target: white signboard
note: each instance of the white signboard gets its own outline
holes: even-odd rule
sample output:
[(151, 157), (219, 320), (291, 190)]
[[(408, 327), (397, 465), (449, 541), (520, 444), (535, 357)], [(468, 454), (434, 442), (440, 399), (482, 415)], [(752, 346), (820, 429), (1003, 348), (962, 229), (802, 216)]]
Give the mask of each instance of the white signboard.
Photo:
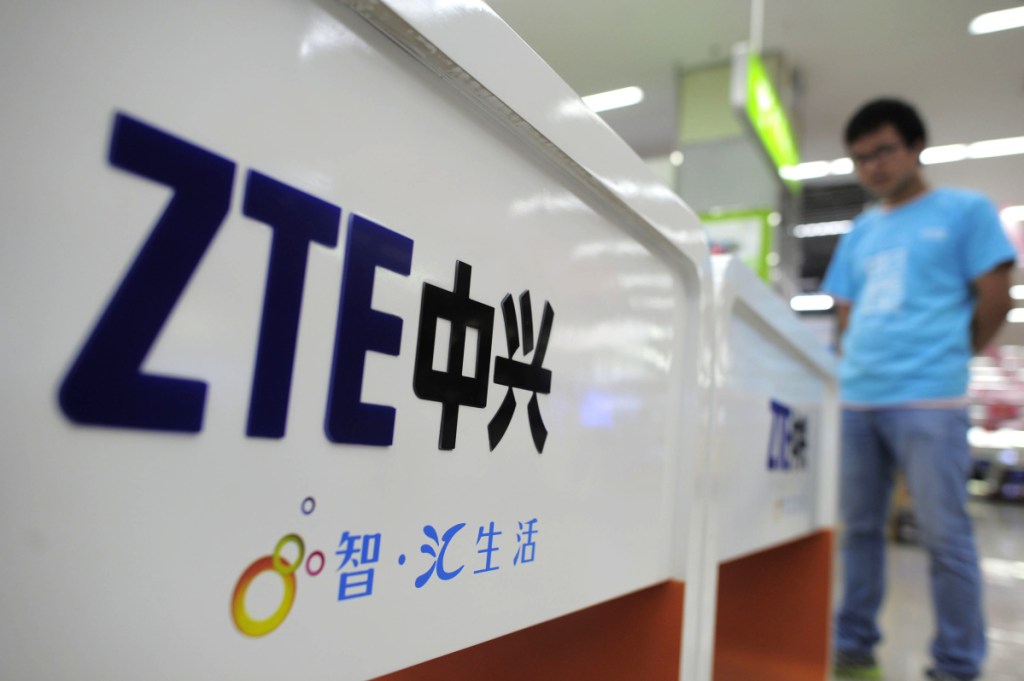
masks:
[(722, 424), (715, 437), (716, 512), (714, 522), (718, 560), (725, 561), (803, 536), (834, 522), (834, 484), (837, 426), (837, 395), (834, 363), (783, 301), (736, 258), (714, 258), (718, 292), (719, 366), (718, 412)]
[[(8, 542), (0, 579), (0, 678), (365, 678), (397, 669), (668, 579), (685, 577), (689, 500), (703, 444), (700, 286), (708, 280), (699, 223), (595, 117), (577, 110), (571, 126), (551, 114), (578, 100), (486, 7), (469, 2), (436, 33), (434, 4), (419, 2), (403, 44), (340, 3), (268, 0), (157, 3), (113, 1), (93, 3), (17, 2), (0, 25), (4, 105), (0, 117), (0, 184), (6, 222), (0, 265), (3, 455), (0, 459), (0, 533)], [(408, 54), (432, 39), (447, 79)], [(403, 18), (382, 5), (366, 12), (399, 24)]]

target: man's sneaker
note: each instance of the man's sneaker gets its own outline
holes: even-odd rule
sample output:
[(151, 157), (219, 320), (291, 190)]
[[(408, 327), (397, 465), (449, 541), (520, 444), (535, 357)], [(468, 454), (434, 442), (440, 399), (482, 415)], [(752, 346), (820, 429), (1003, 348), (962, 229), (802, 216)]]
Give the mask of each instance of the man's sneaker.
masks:
[(834, 656), (833, 669), (835, 676), (842, 678), (875, 681), (882, 679), (881, 669), (872, 654), (859, 654), (837, 651)]
[(972, 681), (977, 677), (973, 676), (966, 677), (955, 675), (948, 672), (942, 671), (934, 668), (926, 669), (926, 676), (933, 681)]

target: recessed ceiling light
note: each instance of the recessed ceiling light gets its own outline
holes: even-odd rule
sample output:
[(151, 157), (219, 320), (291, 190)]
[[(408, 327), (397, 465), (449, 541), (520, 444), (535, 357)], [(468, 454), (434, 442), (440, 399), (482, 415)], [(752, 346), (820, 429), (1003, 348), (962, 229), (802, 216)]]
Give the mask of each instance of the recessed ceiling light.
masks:
[(970, 22), (968, 30), (972, 34), (977, 35), (1024, 27), (1024, 6), (986, 13), (978, 16)]

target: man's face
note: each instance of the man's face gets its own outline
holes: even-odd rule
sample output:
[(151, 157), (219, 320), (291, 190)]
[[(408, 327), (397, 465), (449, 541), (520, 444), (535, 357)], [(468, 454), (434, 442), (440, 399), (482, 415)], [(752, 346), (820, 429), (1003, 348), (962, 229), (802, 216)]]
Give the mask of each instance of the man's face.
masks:
[(895, 127), (887, 124), (877, 130), (862, 136), (849, 145), (848, 150), (854, 163), (858, 179), (864, 188), (877, 197), (887, 200), (899, 200), (920, 182), (918, 158), (923, 146), (920, 141), (909, 148), (903, 141)]

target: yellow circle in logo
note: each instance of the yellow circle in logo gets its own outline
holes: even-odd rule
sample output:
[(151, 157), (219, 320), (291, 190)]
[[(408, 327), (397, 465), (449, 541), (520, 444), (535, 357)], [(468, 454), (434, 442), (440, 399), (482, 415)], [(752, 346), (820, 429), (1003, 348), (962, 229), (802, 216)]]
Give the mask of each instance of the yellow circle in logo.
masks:
[[(302, 563), (305, 553), (304, 543), (301, 537), (296, 534), (289, 534), (280, 539), (275, 548), (273, 555), (273, 568), (283, 576), (291, 575)], [(295, 560), (294, 565), (290, 565), (280, 554), (282, 550), (289, 543), (295, 543), (298, 547), (299, 554)]]
[[(253, 637), (264, 636), (278, 627), (288, 615), (295, 599), (296, 583), (294, 572), (300, 561), (293, 567), (275, 551), (273, 556), (265, 556), (252, 563), (243, 573), (236, 585), (232, 598), (232, 616), (237, 627), (243, 634)], [(247, 591), (253, 580), (266, 571), (272, 571), (279, 575), (283, 581), (284, 591), (281, 602), (276, 611), (266, 619), (256, 620), (249, 616), (245, 602)], [(284, 565), (283, 570), (278, 567), (279, 563)], [(299, 538), (300, 548), (303, 547)], [(278, 548), (283, 544), (279, 543)]]

